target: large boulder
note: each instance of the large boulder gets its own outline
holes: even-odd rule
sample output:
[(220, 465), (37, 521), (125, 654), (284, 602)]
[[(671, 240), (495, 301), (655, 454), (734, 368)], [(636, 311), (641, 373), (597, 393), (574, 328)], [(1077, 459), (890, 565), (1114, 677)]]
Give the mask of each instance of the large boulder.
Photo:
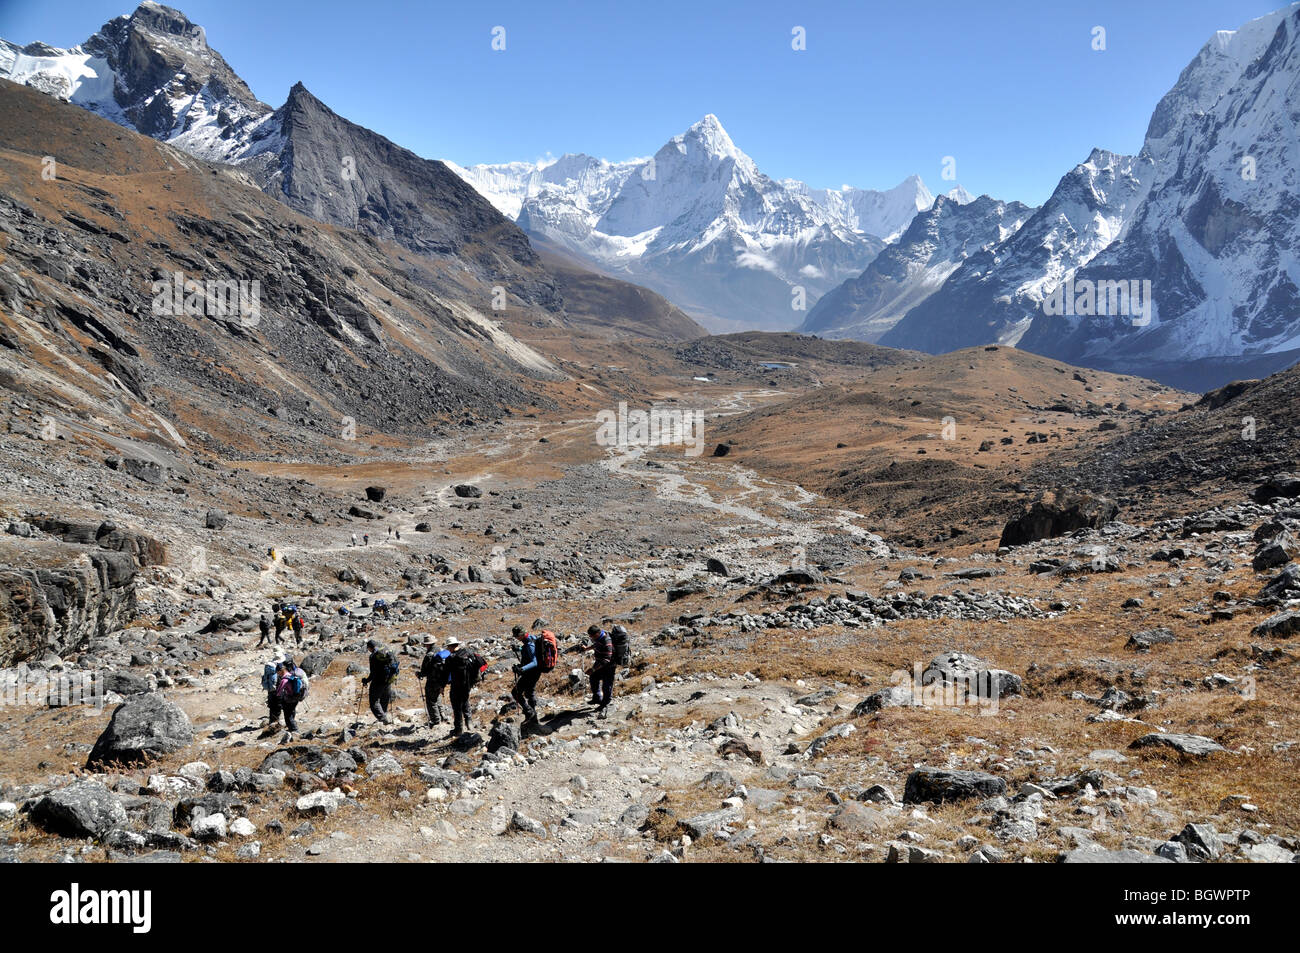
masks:
[(1280, 602), (1297, 596), (1300, 592), (1300, 564), (1291, 563), (1287, 565), (1261, 589), (1259, 596), (1261, 600), (1272, 602)]
[(1227, 750), (1212, 739), (1196, 735), (1176, 733), (1150, 733), (1135, 740), (1128, 746), (1132, 749), (1142, 749), (1152, 747), (1166, 747), (1183, 754), (1198, 757), (1204, 757), (1210, 754)]
[(1289, 533), (1282, 532), (1262, 543), (1258, 548), (1252, 560), (1252, 568), (1257, 572), (1263, 572), (1280, 566), (1284, 566), (1300, 555), (1300, 551), (1295, 540)]
[(314, 651), (301, 658), (298, 663), (308, 678), (314, 678), (325, 672), (336, 656), (332, 651)]
[(922, 675), (922, 685), (939, 684), (961, 686), (981, 699), (993, 700), (1005, 696), (1021, 694), (1023, 685), (1020, 676), (1005, 670), (991, 668), (982, 660), (970, 654), (957, 652), (947, 652), (933, 659)]
[(1294, 611), (1289, 611), (1274, 615), (1264, 620), (1254, 627), (1252, 633), (1257, 636), (1272, 638), (1287, 638), (1300, 632), (1300, 612)]
[(781, 573), (771, 580), (770, 585), (783, 585), (787, 584), (812, 586), (826, 584), (825, 575), (815, 568), (808, 567), (806, 568), (792, 568)]
[(1079, 529), (1099, 528), (1114, 520), (1118, 512), (1118, 505), (1110, 500), (1090, 494), (1083, 494), (1076, 496), (1060, 496), (1054, 501), (1038, 500), (1024, 512), (1006, 523), (999, 546), (1019, 546), (1038, 540), (1058, 537)]
[(94, 745), (87, 762), (88, 767), (109, 763), (131, 762), (147, 760), (178, 751), (190, 745), (193, 740), (193, 729), (185, 712), (156, 692), (134, 696), (115, 710), (109, 724)]
[(101, 838), (111, 830), (125, 825), (128, 819), (126, 811), (120, 800), (102, 784), (96, 781), (81, 781), (45, 795), (36, 803), (31, 812), (33, 820), (50, 832), (69, 837), (86, 837)]
[(1293, 499), (1300, 496), (1300, 475), (1289, 473), (1281, 473), (1270, 477), (1251, 494), (1256, 503), (1267, 503), (1279, 498)]
[(452, 487), (455, 495), (460, 498), (474, 499), (482, 497), (482, 490), (478, 487), (472, 484), (459, 484)]
[(167, 469), (158, 463), (153, 461), (137, 458), (127, 457), (122, 460), (122, 469), (130, 475), (148, 484), (158, 486), (164, 484), (167, 479)]
[(493, 723), (487, 743), (487, 752), (492, 753), (504, 748), (511, 751), (518, 751), (521, 742), (519, 726), (510, 721)]
[(922, 767), (913, 771), (907, 778), (903, 798), (904, 803), (936, 802), (940, 803), (977, 798), (990, 798), (1006, 793), (1006, 781), (1001, 778), (981, 771), (943, 769), (934, 767)]

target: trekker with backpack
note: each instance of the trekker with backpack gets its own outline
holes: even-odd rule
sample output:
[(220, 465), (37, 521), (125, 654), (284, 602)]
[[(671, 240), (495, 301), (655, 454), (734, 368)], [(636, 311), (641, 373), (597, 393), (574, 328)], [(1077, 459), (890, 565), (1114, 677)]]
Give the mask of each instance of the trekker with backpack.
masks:
[(305, 672), (297, 666), (292, 658), (286, 658), (279, 666), (277, 671), (278, 677), (277, 694), (284, 714), (286, 730), (295, 734), (298, 730), (295, 717), (297, 707), (306, 697), (309, 685)]
[(449, 677), (450, 699), (453, 710), (454, 726), (449, 737), (457, 736), (471, 729), (469, 702), (470, 692), (477, 683), (487, 664), (481, 655), (454, 636), (447, 641), (447, 647), (452, 653), (447, 662)]
[(429, 715), (431, 725), (437, 725), (446, 720), (440, 704), (440, 699), (443, 689), (447, 685), (449, 672), (448, 666), (452, 653), (450, 648), (438, 649), (432, 636), (425, 635), (423, 642), (427, 650), (416, 678), (424, 680), (424, 689), (426, 708)]
[(399, 662), (387, 648), (380, 648), (375, 639), (369, 639), (366, 644), (369, 651), (370, 674), (361, 681), (363, 685), (369, 685), (369, 699), (371, 711), (379, 721), (386, 725), (393, 723), (388, 711), (392, 698), (392, 687), (399, 669)]
[(524, 726), (537, 725), (537, 704), (535, 689), (541, 675), (554, 669), (558, 658), (558, 643), (555, 636), (546, 626), (545, 620), (539, 618), (532, 623), (536, 633), (529, 633), (521, 626), (515, 626), (511, 633), (522, 642), (519, 650), (520, 662), (513, 667), (517, 680), (511, 692), (512, 697), (519, 704), (524, 716)]
[(588, 628), (589, 643), (581, 647), (580, 651), (593, 650), (593, 665), (590, 671), (590, 683), (592, 691), (591, 703), (597, 706), (598, 717), (604, 717), (611, 700), (616, 667), (613, 660), (614, 652), (613, 643), (609, 634), (597, 626), (593, 625)]
[(274, 623), (275, 641), (277, 645), (283, 641), (282, 637), (286, 624), (286, 620), (283, 612), (279, 604), (273, 605), (273, 617)]
[(264, 666), (261, 684), (263, 689), (267, 693), (268, 719), (266, 728), (268, 732), (278, 726), (281, 718), (282, 708), (278, 692), (278, 684), (280, 671), (283, 665), (283, 659), (278, 655)]
[(265, 644), (270, 643), (270, 634), (271, 626), (270, 621), (266, 613), (261, 613), (259, 620), (259, 627), (260, 637), (257, 648), (261, 648)]
[(303, 640), (304, 621), (300, 612), (295, 612), (292, 618), (291, 625), (293, 634), (297, 645), (301, 647)]

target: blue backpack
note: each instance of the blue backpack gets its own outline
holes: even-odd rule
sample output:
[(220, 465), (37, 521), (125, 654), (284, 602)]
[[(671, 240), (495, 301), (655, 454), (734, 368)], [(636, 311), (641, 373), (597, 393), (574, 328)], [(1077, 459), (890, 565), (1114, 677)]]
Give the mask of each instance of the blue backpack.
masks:
[(286, 700), (294, 702), (301, 702), (307, 695), (309, 688), (309, 684), (306, 674), (299, 668), (295, 668), (294, 672), (290, 674), (285, 684), (286, 694)]

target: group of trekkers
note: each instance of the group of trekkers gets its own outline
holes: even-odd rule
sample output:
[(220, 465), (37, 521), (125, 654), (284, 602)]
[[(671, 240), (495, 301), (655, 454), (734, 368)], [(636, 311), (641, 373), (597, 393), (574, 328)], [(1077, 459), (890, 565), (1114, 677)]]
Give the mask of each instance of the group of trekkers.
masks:
[[(305, 623), (302, 614), (297, 605), (282, 605), (277, 603), (272, 605), (272, 611), (270, 617), (263, 612), (259, 619), (260, 638), (257, 647), (261, 648), (264, 644), (280, 645), (284, 640), (283, 635), (286, 630), (291, 631), (297, 646), (302, 647)], [(274, 627), (274, 642), (272, 643), (271, 636), (272, 627)]]
[[(431, 726), (453, 722), (450, 738), (471, 730), (470, 696), (489, 664), (479, 652), (453, 635), (440, 647), (431, 635), (423, 638), (426, 653), (416, 674), (424, 684), (425, 704)], [(544, 619), (538, 618), (529, 629), (517, 624), (512, 631), (518, 661), (511, 667), (516, 678), (510, 694), (523, 713), (522, 734), (540, 732), (536, 689), (540, 678), (557, 667), (560, 653), (557, 637)], [(625, 627), (616, 624), (609, 632), (594, 624), (587, 629), (588, 640), (571, 651), (593, 652), (593, 664), (589, 671), (591, 698), (598, 718), (605, 718), (612, 701), (617, 670), (630, 662), (630, 635)], [(290, 657), (267, 664), (262, 683), (268, 693), (269, 727), (277, 725), (282, 712), (289, 732), (297, 731), (294, 715), (298, 704), (307, 693), (307, 677)], [(395, 653), (372, 638), (366, 642), (370, 672), (361, 682), (368, 687), (369, 706), (374, 717), (385, 725), (393, 723), (389, 711), (400, 663)], [(452, 713), (449, 720), (440, 702), (444, 690), (448, 690)]]

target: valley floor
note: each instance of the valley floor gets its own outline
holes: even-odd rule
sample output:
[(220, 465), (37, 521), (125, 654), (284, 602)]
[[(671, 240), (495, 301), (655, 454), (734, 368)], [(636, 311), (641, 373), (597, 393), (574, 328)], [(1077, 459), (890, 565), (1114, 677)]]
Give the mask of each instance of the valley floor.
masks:
[[(117, 858), (330, 861), (600, 860), (1051, 861), (1098, 849), (1174, 859), (1289, 860), (1300, 845), (1293, 655), (1285, 639), (1254, 631), (1274, 611), (1255, 599), (1272, 574), (1251, 569), (1256, 526), (1300, 516), (1287, 502), (1237, 505), (1148, 527), (1119, 523), (995, 555), (993, 543), (941, 558), (902, 548), (863, 517), (723, 457), (686, 455), (681, 447), (600, 448), (590, 419), (514, 419), (490, 430), (404, 452), (378, 451), (352, 466), (232, 461), (220, 480), (195, 470), (181, 495), (135, 485), (106, 496), (98, 474), (49, 459), (36, 468), (7, 452), (2, 507), (14, 519), (38, 510), (135, 526), (168, 544), (168, 564), (143, 570), (138, 622), (61, 664), (136, 674), (187, 713), (194, 742), (151, 763), (94, 773), (124, 805), (133, 837), (76, 842), (47, 833), (27, 812), (43, 796), (93, 774), (81, 768), (114, 709), (0, 707), (0, 798), (15, 807), (0, 818), (0, 855), (16, 860)], [(508, 629), (542, 616), (563, 636), (561, 663), (540, 685), (545, 733), (487, 756), (427, 725), (416, 677), (424, 634), (474, 640), (492, 665), (474, 695), (476, 732), (513, 720)], [(301, 605), (317, 672), (294, 739), (266, 730), (256, 620), (275, 598)], [(588, 624), (618, 621), (633, 630), (634, 654), (607, 719), (594, 717), (575, 647)], [(913, 686), (913, 676), (947, 652), (969, 653), (976, 667), (1012, 673), (992, 706)], [(358, 702), (367, 636), (403, 651), (394, 725), (378, 725)], [(905, 797), (914, 770), (927, 767), (983, 773), (955, 779), (950, 802)], [(1221, 749), (1205, 756), (1130, 744), (1153, 733), (1209, 737)], [(713, 414), (732, 415), (778, 396), (754, 388), (719, 396)], [(203, 812), (251, 820), (243, 836), (190, 825)], [(230, 513), (223, 530), (196, 529), (214, 507)], [(298, 799), (331, 789), (345, 795), (325, 808)], [(377, 597), (393, 606), (385, 620), (370, 610)], [(364, 487), (383, 485), (383, 501), (367, 502)]]

